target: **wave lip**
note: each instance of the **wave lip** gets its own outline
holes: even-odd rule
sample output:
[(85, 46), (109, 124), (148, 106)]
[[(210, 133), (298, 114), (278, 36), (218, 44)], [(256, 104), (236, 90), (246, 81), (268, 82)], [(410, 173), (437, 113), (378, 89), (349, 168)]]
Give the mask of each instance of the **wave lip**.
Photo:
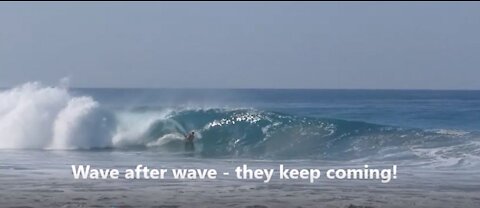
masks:
[[(197, 151), (200, 155), (208, 157), (245, 157), (291, 159), (363, 160), (407, 160), (447, 161), (441, 158), (453, 158), (461, 159), (480, 154), (480, 147), (468, 149), (453, 147), (463, 147), (476, 138), (469, 132), (459, 133), (455, 131), (411, 129), (393, 127), (360, 122), (332, 119), (325, 119), (302, 117), (279, 113), (249, 109), (196, 109), (194, 110), (181, 110), (171, 111), (168, 115), (153, 122), (142, 135), (146, 148), (152, 148), (156, 151), (178, 151), (182, 144), (177, 138), (181, 138), (185, 130), (180, 130), (178, 126), (197, 132), (203, 137), (196, 142), (201, 148)], [(421, 154), (422, 151), (430, 151), (434, 154)], [(446, 151), (436, 151), (437, 149)]]
[(289, 159), (368, 160), (420, 160), (462, 165), (469, 164), (480, 156), (479, 133), (444, 129), (430, 130), (400, 128), (363, 122), (305, 117), (254, 109), (193, 108), (161, 109), (140, 108), (125, 110), (117, 110), (104, 108), (90, 96), (73, 96), (66, 87), (49, 87), (33, 82), (0, 92), (0, 149), (81, 149), (110, 148), (123, 150), (136, 149), (164, 152), (184, 152), (183, 134), (194, 130), (197, 136), (196, 145), (196, 154), (206, 157), (243, 157)]

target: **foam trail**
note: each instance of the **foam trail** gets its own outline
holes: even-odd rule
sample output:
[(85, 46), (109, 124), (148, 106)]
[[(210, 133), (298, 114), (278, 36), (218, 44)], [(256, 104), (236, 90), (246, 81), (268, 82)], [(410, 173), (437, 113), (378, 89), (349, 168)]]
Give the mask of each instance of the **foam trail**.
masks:
[(155, 141), (147, 143), (146, 146), (149, 147), (161, 146), (173, 141), (183, 141), (184, 139), (183, 135), (181, 135), (177, 133), (169, 133), (171, 134), (167, 134), (159, 138)]

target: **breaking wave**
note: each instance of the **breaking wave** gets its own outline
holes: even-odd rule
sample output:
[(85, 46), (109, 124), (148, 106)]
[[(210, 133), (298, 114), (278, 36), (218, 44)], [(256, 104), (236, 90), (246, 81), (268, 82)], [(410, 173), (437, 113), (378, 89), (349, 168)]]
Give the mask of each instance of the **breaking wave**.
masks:
[(64, 149), (87, 148), (99, 148), (111, 146), (111, 142), (107, 137), (111, 132), (114, 123), (112, 115), (106, 111), (102, 110), (97, 102), (90, 97), (75, 97), (71, 96), (66, 88), (60, 87), (45, 87), (38, 83), (34, 82), (23, 85), (0, 93), (0, 148), (7, 149), (47, 149), (51, 148)]
[(65, 87), (45, 87), (38, 83), (28, 83), (21, 86), (0, 92), (0, 149), (95, 149), (102, 148), (128, 150), (132, 149), (168, 152), (184, 151), (183, 135), (189, 131), (196, 132), (195, 150), (196, 154), (207, 157), (249, 157), (272, 158), (307, 158), (341, 160), (356, 160), (360, 159), (383, 160), (433, 159), (454, 165), (465, 164), (480, 156), (480, 144), (477, 133), (448, 130), (436, 130), (408, 129), (368, 123), (333, 119), (324, 119), (298, 116), (255, 109), (237, 109), (207, 108), (159, 109), (140, 108), (125, 110), (104, 109), (94, 98), (86, 96), (73, 96)]

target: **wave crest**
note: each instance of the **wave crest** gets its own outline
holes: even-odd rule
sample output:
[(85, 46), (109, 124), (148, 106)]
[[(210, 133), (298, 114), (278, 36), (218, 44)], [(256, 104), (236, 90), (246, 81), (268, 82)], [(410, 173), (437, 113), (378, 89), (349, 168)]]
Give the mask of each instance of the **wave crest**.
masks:
[(83, 149), (102, 148), (125, 149), (142, 149), (156, 151), (176, 152), (183, 151), (183, 135), (189, 131), (195, 131), (197, 137), (195, 149), (199, 155), (210, 157), (247, 157), (299, 159), (308, 158), (338, 160), (356, 160), (364, 158), (371, 160), (402, 160), (423, 158), (438, 161), (459, 161), (463, 164), (468, 163), (467, 158), (480, 158), (480, 146), (471, 144), (478, 144), (478, 135), (474, 133), (443, 130), (408, 129), (344, 120), (303, 117), (274, 112), (250, 109), (149, 109), (144, 107), (131, 110), (116, 110), (104, 108), (90, 96), (73, 96), (66, 87), (47, 87), (34, 82), (0, 92), (0, 149)]
[(45, 149), (49, 148), (64, 149), (92, 148), (108, 146), (110, 134), (110, 127), (106, 127), (113, 123), (106, 112), (102, 113), (98, 103), (94, 101), (91, 97), (73, 97), (66, 88), (60, 87), (46, 87), (36, 82), (32, 82), (4, 91), (0, 92), (0, 132), (2, 132), (0, 139), (0, 148), (7, 149)]

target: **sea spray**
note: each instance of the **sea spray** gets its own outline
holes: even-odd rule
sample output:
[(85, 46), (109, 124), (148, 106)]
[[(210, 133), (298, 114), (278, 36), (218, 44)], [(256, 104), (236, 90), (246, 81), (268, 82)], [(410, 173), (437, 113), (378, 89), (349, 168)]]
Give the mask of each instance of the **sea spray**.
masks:
[(108, 112), (103, 111), (99, 108), (99, 104), (89, 97), (75, 97), (70, 100), (65, 108), (60, 111), (54, 123), (54, 135), (52, 148), (57, 149), (82, 149), (99, 148), (112, 147), (111, 137), (112, 135), (112, 130), (114, 126), (113, 119)]
[(46, 87), (36, 82), (32, 82), (7, 90), (0, 92), (0, 130), (1, 134), (0, 141), (0, 148), (7, 149), (44, 149), (48, 148), (63, 149), (68, 149), (104, 147), (109, 146), (111, 137), (109, 134), (113, 122), (107, 113), (100, 113), (99, 104), (89, 97), (74, 97), (69, 93), (67, 88), (61, 87)]
[(53, 87), (44, 87), (38, 83), (28, 83), (12, 89), (0, 92), (0, 130), (1, 134), (0, 141), (0, 148), (8, 148), (12, 149), (23, 148), (43, 148), (49, 145), (53, 136), (53, 124), (58, 114), (67, 104), (71, 97), (65, 89)]
[(300, 159), (318, 159), (367, 161), (382, 160), (415, 160), (419, 158), (427, 159), (433, 164), (439, 162), (445, 165), (463, 166), (472, 164), (479, 157), (480, 147), (478, 140), (478, 134), (466, 132), (455, 134), (411, 128), (403, 128), (357, 121), (308, 117), (251, 108), (136, 108), (132, 107), (116, 108), (100, 103), (87, 94), (80, 96), (65, 87), (49, 87), (33, 82), (0, 92), (0, 149), (85, 149), (104, 148), (122, 150), (146, 150), (156, 152), (171, 152), (176, 153), (184, 151), (183, 135), (188, 131), (194, 131), (196, 136), (195, 142), (196, 156), (207, 157), (231, 157), (273, 159), (291, 158)]

